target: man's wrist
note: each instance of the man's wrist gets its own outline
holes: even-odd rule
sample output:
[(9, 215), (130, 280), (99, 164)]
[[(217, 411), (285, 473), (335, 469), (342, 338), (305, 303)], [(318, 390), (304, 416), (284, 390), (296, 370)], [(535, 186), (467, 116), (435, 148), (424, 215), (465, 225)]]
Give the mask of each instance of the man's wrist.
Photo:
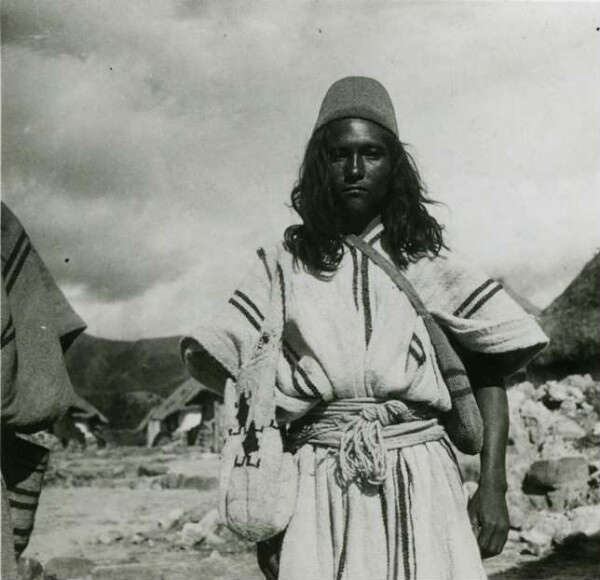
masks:
[(490, 475), (486, 475), (482, 474), (479, 480), (479, 488), (499, 493), (506, 493), (508, 489), (506, 478), (497, 474)]

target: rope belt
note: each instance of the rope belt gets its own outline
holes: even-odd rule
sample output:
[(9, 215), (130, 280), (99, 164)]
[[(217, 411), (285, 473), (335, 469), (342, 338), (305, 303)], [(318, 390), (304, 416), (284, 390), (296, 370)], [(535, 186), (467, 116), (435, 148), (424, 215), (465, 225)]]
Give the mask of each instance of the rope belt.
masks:
[(355, 480), (372, 485), (379, 485), (384, 482), (387, 472), (386, 451), (394, 449), (398, 449), (441, 439), (446, 433), (443, 427), (438, 421), (437, 412), (424, 405), (410, 404), (397, 400), (380, 400), (369, 398), (339, 400), (318, 405), (299, 421), (291, 426), (288, 436), (293, 446), (298, 447), (304, 444), (312, 444), (339, 449), (337, 456), (339, 482), (346, 485)]

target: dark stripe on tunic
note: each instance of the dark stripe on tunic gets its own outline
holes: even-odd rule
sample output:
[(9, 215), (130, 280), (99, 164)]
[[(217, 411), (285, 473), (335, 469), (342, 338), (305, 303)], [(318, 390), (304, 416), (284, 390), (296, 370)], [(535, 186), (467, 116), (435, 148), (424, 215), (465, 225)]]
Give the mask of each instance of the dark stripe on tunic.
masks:
[[(395, 544), (393, 552), (393, 571), (392, 578), (395, 580), (399, 578), (398, 573), (398, 549), (400, 541), (400, 530), (401, 532), (400, 519), (399, 499), (400, 492), (398, 472), (396, 468), (392, 473), (392, 477), (394, 489), (395, 503), (394, 501), (395, 521)], [(400, 452), (397, 452), (397, 462), (399, 463), (401, 460)]]
[(489, 279), (482, 284), (472, 292), (454, 312), (454, 316), (461, 316), (464, 310), (466, 310), (472, 302), (476, 300), (484, 290), (495, 283), (493, 280)]
[[(412, 572), (411, 579), (417, 579), (417, 566), (414, 527), (413, 514), (412, 509), (409, 509), (410, 535), (411, 560), (412, 568)], [(404, 463), (407, 475), (407, 500), (409, 508), (412, 508), (412, 495), (414, 487), (412, 474), (407, 463)]]
[(5, 279), (13, 263), (16, 259), (20, 251), (21, 247), (27, 239), (27, 234), (23, 231), (20, 235), (11, 254), (5, 262), (2, 270), (2, 274)]
[(284, 325), (287, 319), (287, 311), (286, 298), (285, 283), (283, 271), (281, 265), (277, 262), (277, 270), (280, 287), (282, 302), (282, 314)]
[(28, 511), (35, 511), (38, 505), (38, 503), (37, 502), (33, 503), (28, 503), (20, 502), (16, 500), (11, 499), (10, 498), (9, 503), (12, 508), (20, 509)]
[(259, 320), (264, 321), (264, 316), (256, 305), (246, 294), (239, 290), (235, 290), (234, 295), (240, 298), (244, 302), (245, 302), (250, 309), (255, 313)]
[(16, 333), (14, 329), (10, 333), (5, 336), (2, 337), (1, 342), (0, 348), (3, 348), (15, 339)]
[(426, 360), (424, 355), (417, 350), (414, 346), (415, 345), (410, 345), (409, 350), (409, 354), (414, 358), (416, 362), (420, 365), (424, 364), (425, 360)]
[(467, 376), (466, 370), (457, 368), (452, 368), (454, 369), (446, 369), (442, 371), (442, 375), (444, 379), (453, 378), (451, 377), (460, 376)]
[(13, 533), (15, 536), (26, 537), (30, 535), (33, 529), (33, 525), (32, 527), (26, 528), (13, 528)]
[(344, 507), (345, 509), (345, 517), (342, 546), (336, 579), (337, 580), (342, 580), (345, 569), (346, 563), (346, 558), (347, 548), (349, 529), (349, 503), (347, 500)]
[(358, 266), (357, 249), (350, 245), (349, 249), (351, 254), (353, 265), (353, 273), (352, 286), (353, 298), (356, 309), (358, 310), (359, 306), (358, 301), (358, 277), (359, 273)]
[(31, 250), (31, 244), (27, 242), (16, 263), (14, 268), (10, 274), (8, 280), (6, 284), (6, 290), (7, 294), (9, 294), (17, 280), (20, 273), (29, 254)]
[(453, 400), (461, 398), (468, 396), (472, 393), (472, 387), (471, 389), (470, 385), (459, 390), (453, 391), (450, 392), (451, 397)]
[(382, 517), (384, 526), (386, 542), (387, 566), (389, 572), (390, 558), (390, 547), (389, 528), (389, 524), (387, 514), (387, 499), (385, 493), (385, 485), (379, 485), (379, 494), (381, 505), (382, 513)]
[(252, 325), (256, 330), (260, 331), (261, 327), (259, 322), (257, 322), (247, 309), (243, 305), (237, 301), (235, 297), (232, 297), (228, 302), (237, 308)]
[(463, 317), (467, 319), (469, 318), (487, 302), (497, 293), (502, 290), (502, 286), (496, 282), (497, 285), (488, 293), (484, 296), (479, 299), (468, 311), (464, 313)]
[(372, 333), (372, 319), (371, 306), (369, 292), (369, 260), (367, 256), (363, 254), (361, 260), (362, 288), (362, 301), (364, 313), (365, 331), (365, 341), (368, 346)]
[(15, 495), (22, 495), (28, 497), (37, 498), (40, 496), (41, 490), (39, 491), (32, 491), (25, 489), (17, 487), (14, 487), (12, 491)]
[(410, 506), (407, 506), (406, 499), (406, 484), (402, 470), (403, 457), (399, 454), (397, 470), (398, 478), (398, 497), (397, 497), (399, 516), (399, 529), (401, 536), (401, 548), (403, 571), (403, 579), (408, 580), (411, 578), (410, 571), (410, 562), (409, 560), (411, 551), (409, 541), (410, 543), (409, 530), (409, 512)]
[(286, 361), (290, 367), (292, 380), (292, 385), (297, 392), (304, 398), (308, 397), (312, 398), (310, 393), (305, 392), (301, 387), (296, 375), (296, 371), (300, 374), (297, 363), (294, 360), (289, 351), (289, 348), (285, 343), (282, 347), (282, 353)]
[(269, 280), (269, 282), (272, 282), (272, 275), (270, 271), (267, 263), (266, 254), (264, 248), (260, 247), (262, 248), (258, 248), (256, 252), (260, 260), (263, 262), (267, 276)]
[[(316, 387), (310, 380), (305, 370), (301, 367), (300, 362), (300, 357), (287, 342), (283, 344), (283, 351), (284, 355), (288, 361), (298, 372), (300, 374), (306, 385), (318, 399), (323, 397)], [(305, 395), (307, 393), (302, 393)]]

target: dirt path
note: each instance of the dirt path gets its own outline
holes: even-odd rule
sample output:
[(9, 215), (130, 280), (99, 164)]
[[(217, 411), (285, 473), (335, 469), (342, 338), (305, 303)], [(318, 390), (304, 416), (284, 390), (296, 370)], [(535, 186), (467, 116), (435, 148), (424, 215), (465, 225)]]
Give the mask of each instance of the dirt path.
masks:
[[(193, 548), (183, 548), (176, 545), (174, 532), (149, 540), (134, 542), (135, 533), (157, 528), (158, 522), (177, 508), (205, 513), (217, 505), (217, 489), (130, 489), (144, 479), (132, 475), (140, 461), (159, 460), (171, 469), (212, 477), (216, 476), (216, 462), (204, 461), (193, 455), (167, 457), (160, 455), (137, 457), (133, 454), (119, 458), (119, 463), (130, 465), (130, 476), (120, 481), (103, 480), (100, 484), (88, 481), (85, 487), (48, 487), (43, 491), (34, 534), (26, 554), (44, 563), (55, 557), (73, 556), (91, 559), (99, 565), (146, 565), (161, 573), (164, 580), (263, 580), (250, 546), (228, 542), (218, 546)], [(598, 578), (598, 553), (593, 551), (574, 555), (554, 555), (542, 559), (520, 554), (521, 546), (517, 543), (509, 543), (501, 556), (484, 562), (492, 580), (541, 579), (547, 580), (572, 579), (588, 580)], [(115, 466), (115, 460), (109, 456), (86, 461), (85, 456), (79, 455), (74, 458), (62, 457), (62, 468), (74, 470), (94, 462), (99, 472), (106, 469), (105, 464)], [(118, 533), (123, 538), (106, 542), (107, 535)], [(125, 575), (118, 580), (129, 580)]]

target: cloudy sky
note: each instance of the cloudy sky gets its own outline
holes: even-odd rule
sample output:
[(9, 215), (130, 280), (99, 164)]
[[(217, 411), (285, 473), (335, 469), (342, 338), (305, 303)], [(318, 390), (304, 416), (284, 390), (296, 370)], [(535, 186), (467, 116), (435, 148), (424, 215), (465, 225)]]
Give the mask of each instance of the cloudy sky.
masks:
[(401, 2), (194, 0), (4, 0), (3, 5), (2, 100), (2, 196), (20, 218), (62, 288), (97, 336), (132, 338), (185, 332), (218, 306), (240, 278), (255, 247), (276, 238), (294, 217), (286, 204), (320, 101), (331, 82), (345, 75), (371, 75), (386, 84), (396, 105), (402, 139), (410, 144), (432, 196), (447, 205), (436, 213), (446, 225), (452, 247), (466, 253), (540, 307), (547, 306), (600, 247), (600, 3), (472, 2), (405, 3)]

